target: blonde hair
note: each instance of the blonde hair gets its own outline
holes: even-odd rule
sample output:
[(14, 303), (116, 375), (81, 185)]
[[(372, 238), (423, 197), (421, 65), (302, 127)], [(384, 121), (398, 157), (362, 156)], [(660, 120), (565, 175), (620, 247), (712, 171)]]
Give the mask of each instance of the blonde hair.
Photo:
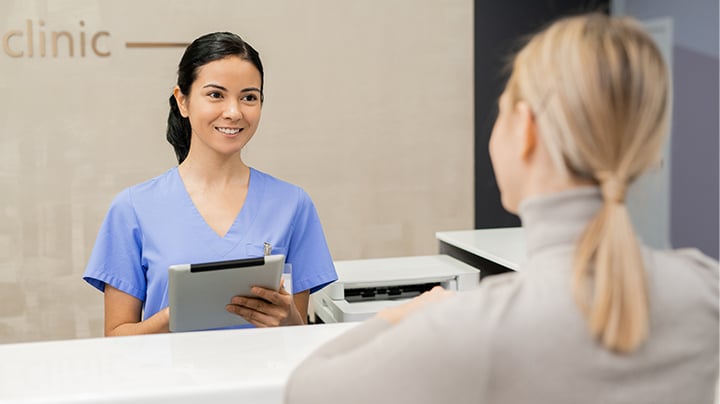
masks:
[(659, 160), (667, 131), (670, 94), (668, 72), (660, 53), (649, 36), (634, 20), (592, 14), (561, 19), (532, 38), (515, 58), (507, 90), (513, 103), (524, 100), (534, 113), (536, 125), (553, 161), (562, 172), (570, 177), (594, 181), (600, 185), (604, 203), (579, 240), (573, 263), (573, 293), (589, 324), (591, 332), (608, 349), (620, 352), (631, 352), (647, 338), (649, 325), (649, 307), (642, 254), (624, 201), (627, 185)]

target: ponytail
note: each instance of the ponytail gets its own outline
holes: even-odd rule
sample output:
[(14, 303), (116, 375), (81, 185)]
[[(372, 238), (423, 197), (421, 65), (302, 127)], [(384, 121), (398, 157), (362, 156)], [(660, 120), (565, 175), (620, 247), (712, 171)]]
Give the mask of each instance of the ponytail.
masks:
[(578, 304), (588, 321), (592, 334), (608, 349), (623, 353), (631, 352), (647, 338), (649, 325), (649, 307), (643, 260), (639, 243), (635, 235), (628, 210), (624, 202), (625, 187), (621, 181), (611, 177), (599, 175), (604, 205), (582, 235), (573, 261), (573, 293)]
[(190, 148), (191, 134), (191, 126), (188, 118), (183, 117), (181, 114), (174, 95), (170, 95), (169, 101), (170, 109), (167, 122), (167, 130), (166, 137), (168, 142), (173, 146), (178, 160), (178, 164), (182, 163), (187, 156)]

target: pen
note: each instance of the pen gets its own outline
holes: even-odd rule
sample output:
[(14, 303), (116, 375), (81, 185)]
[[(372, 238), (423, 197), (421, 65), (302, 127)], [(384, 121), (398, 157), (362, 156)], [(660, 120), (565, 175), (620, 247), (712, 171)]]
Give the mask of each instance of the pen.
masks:
[(272, 247), (269, 242), (264, 242), (264, 255), (267, 256), (271, 255)]

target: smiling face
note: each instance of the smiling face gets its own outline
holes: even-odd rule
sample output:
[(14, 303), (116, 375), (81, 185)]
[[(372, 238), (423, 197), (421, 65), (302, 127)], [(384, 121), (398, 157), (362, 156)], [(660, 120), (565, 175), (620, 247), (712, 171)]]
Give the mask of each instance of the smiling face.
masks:
[(232, 56), (207, 63), (199, 68), (195, 79), (188, 94), (184, 94), (177, 86), (173, 92), (182, 116), (189, 119), (192, 130), (189, 157), (193, 156), (198, 157), (202, 156), (227, 158), (237, 154), (250, 141), (258, 126), (261, 113), (261, 74), (251, 62)]

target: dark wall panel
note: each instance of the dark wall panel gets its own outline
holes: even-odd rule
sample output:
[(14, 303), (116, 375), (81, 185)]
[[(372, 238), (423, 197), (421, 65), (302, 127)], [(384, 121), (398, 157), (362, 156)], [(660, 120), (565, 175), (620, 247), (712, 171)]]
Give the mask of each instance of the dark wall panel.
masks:
[(493, 124), (497, 113), (497, 98), (501, 93), (507, 78), (504, 68), (513, 52), (519, 50), (522, 38), (538, 30), (551, 21), (561, 16), (589, 11), (609, 12), (609, 1), (594, 1), (560, 0), (554, 1), (508, 0), (504, 1), (478, 0), (475, 4), (474, 14), (475, 112), (475, 228), (510, 227), (519, 225), (519, 219), (503, 209), (489, 158), (488, 143)]

